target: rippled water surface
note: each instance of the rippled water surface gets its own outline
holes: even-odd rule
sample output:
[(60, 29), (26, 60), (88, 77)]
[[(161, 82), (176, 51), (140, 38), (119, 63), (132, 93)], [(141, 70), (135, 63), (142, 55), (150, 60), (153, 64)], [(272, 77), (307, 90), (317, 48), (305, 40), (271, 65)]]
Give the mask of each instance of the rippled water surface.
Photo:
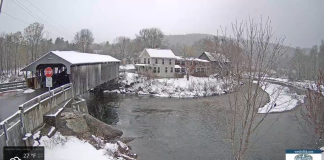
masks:
[[(136, 137), (136, 139), (130, 143), (134, 152), (138, 154), (140, 160), (165, 160), (169, 159), (180, 160), (205, 160), (218, 159), (222, 160), (231, 159), (231, 148), (228, 140), (226, 140), (226, 118), (230, 113), (227, 108), (228, 100), (226, 95), (214, 97), (191, 99), (181, 99), (159, 98), (113, 95), (100, 93), (98, 94), (85, 94), (88, 105), (90, 114), (109, 124), (113, 125), (124, 132), (124, 136)], [(295, 114), (299, 112), (299, 107), (292, 111), (279, 114), (273, 114), (269, 115), (259, 128), (257, 136), (259, 138), (252, 145), (247, 159), (260, 159), (264, 160), (285, 159), (285, 149), (307, 149), (315, 146), (310, 145), (311, 140), (301, 128), (300, 130)]]

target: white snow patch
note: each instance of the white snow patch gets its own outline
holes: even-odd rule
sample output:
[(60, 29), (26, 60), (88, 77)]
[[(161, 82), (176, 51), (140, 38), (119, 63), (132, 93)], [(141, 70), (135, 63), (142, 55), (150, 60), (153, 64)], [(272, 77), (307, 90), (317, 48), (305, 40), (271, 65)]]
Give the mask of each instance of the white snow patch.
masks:
[(135, 70), (135, 65), (133, 64), (128, 64), (126, 65), (122, 65), (118, 67), (122, 70)]
[(48, 116), (56, 116), (65, 108), (59, 108), (57, 112), (56, 113), (47, 115)]
[(40, 135), (40, 131), (37, 131), (37, 132), (33, 134), (33, 138), (35, 139), (39, 137)]
[[(68, 137), (63, 136), (58, 132), (56, 132), (54, 136), (50, 138), (46, 137), (48, 136), (43, 136), (40, 141), (40, 146), (44, 146), (45, 148), (45, 156), (47, 160), (88, 160), (92, 159), (97, 160), (116, 160), (112, 156), (108, 154), (107, 150), (116, 148), (116, 146), (112, 144), (106, 144), (105, 149), (101, 149), (97, 150), (89, 143), (72, 136), (66, 136)], [(38, 144), (37, 141), (36, 144)]]
[(51, 127), (51, 129), (48, 134), (49, 137), (55, 129), (55, 127)]
[(25, 93), (31, 93), (35, 91), (36, 90), (30, 89), (28, 89), (23, 92)]
[(33, 135), (31, 133), (27, 133), (26, 132), (25, 137), (29, 137)]
[(263, 83), (265, 84), (261, 84), (261, 88), (267, 92), (269, 94), (270, 98), (270, 102), (263, 107), (258, 109), (258, 113), (262, 113), (281, 112), (290, 110), (294, 108), (299, 104), (297, 103), (303, 103), (303, 100), (304, 96), (302, 95), (300, 95), (289, 93), (289, 88), (281, 86), (276, 84), (268, 83)]

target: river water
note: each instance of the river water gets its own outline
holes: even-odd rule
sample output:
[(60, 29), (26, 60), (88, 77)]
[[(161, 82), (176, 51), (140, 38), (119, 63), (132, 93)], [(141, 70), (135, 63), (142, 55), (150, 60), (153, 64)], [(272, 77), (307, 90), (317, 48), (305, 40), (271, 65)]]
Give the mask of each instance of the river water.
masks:
[[(133, 149), (133, 151), (139, 155), (138, 160), (212, 160), (216, 159), (223, 160), (232, 159), (230, 143), (226, 138), (226, 117), (229, 111), (226, 109), (227, 95), (192, 99), (183, 99), (161, 98), (130, 96), (99, 93), (88, 93), (83, 96), (87, 102), (90, 114), (103, 121), (116, 127), (124, 132), (123, 136), (137, 138), (129, 143)], [(254, 142), (249, 151), (246, 159), (256, 160), (260, 159), (265, 160), (281, 160), (285, 159), (285, 149), (309, 149), (315, 147), (312, 140), (299, 125), (297, 118), (301, 107), (298, 107), (291, 111), (280, 114), (271, 114), (267, 116), (265, 121), (260, 126)], [(301, 94), (299, 89), (290, 88)]]

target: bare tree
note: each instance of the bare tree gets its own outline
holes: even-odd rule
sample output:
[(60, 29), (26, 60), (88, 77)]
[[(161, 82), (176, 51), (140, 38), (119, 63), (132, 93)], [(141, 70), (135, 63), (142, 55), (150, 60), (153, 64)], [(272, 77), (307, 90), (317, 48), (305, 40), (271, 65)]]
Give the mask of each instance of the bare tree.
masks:
[[(248, 21), (239, 23), (232, 24), (233, 33), (234, 37), (230, 38), (232, 41), (230, 46), (235, 48), (228, 53), (228, 56), (234, 56), (240, 53), (243, 58), (241, 59), (246, 67), (241, 69), (236, 66), (236, 74), (232, 77), (236, 80), (225, 81), (226, 86), (232, 86), (235, 84), (239, 84), (244, 80), (246, 83), (243, 88), (236, 85), (233, 94), (228, 94), (228, 101), (230, 108), (231, 114), (225, 117), (227, 122), (228, 134), (231, 145), (233, 157), (237, 160), (243, 160), (245, 157), (251, 146), (259, 137), (256, 137), (257, 129), (264, 120), (270, 110), (265, 114), (258, 116), (258, 109), (264, 107), (267, 96), (259, 87), (265, 84), (264, 80), (266, 76), (275, 64), (276, 60), (282, 56), (285, 52), (285, 48), (283, 46), (284, 37), (278, 38), (274, 38), (270, 20), (269, 19), (265, 22), (261, 21), (260, 23), (256, 23), (253, 19), (249, 19)], [(276, 44), (274, 48), (270, 49), (270, 43)], [(246, 79), (243, 80), (243, 76), (244, 74)], [(235, 65), (239, 66), (242, 64), (237, 64)], [(236, 48), (240, 46), (241, 49)], [(225, 38), (224, 41), (228, 41)]]
[(84, 52), (89, 52), (89, 47), (94, 41), (93, 35), (91, 31), (88, 29), (82, 29), (82, 30), (76, 33), (74, 39), (74, 41), (78, 46), (79, 51), (83, 52), (86, 53)]
[(28, 44), (31, 55), (31, 61), (33, 61), (38, 57), (36, 57), (38, 49), (38, 48), (43, 37), (44, 31), (44, 25), (37, 22), (35, 22), (24, 29), (24, 36), (27, 44)]
[(182, 55), (183, 59), (185, 62), (185, 69), (187, 81), (189, 81), (189, 76), (192, 75), (195, 69), (195, 64), (193, 64), (193, 62), (188, 59), (191, 58), (192, 58), (194, 54), (194, 50), (193, 50), (192, 46), (183, 45), (182, 48)]
[(14, 63), (15, 73), (17, 76), (17, 70), (19, 74), (18, 62), (19, 54), (20, 52), (19, 51), (22, 40), (23, 42), (23, 37), (21, 31), (20, 33), (19, 31), (15, 33), (13, 38), (13, 42), (15, 46), (14, 59)]
[[(127, 59), (129, 54), (129, 48), (128, 50), (130, 43), (130, 38), (122, 36), (121, 37), (117, 37), (115, 40), (115, 45), (117, 50), (117, 54), (119, 54), (116, 56), (122, 60)], [(126, 64), (125, 62), (124, 64)]]
[(160, 29), (156, 28), (148, 28), (140, 30), (139, 34), (136, 34), (136, 38), (140, 40), (141, 41), (143, 46), (142, 51), (145, 48), (161, 48), (164, 44), (163, 37), (164, 39), (164, 34)]
[(323, 107), (324, 103), (324, 72), (320, 71), (317, 77), (317, 79), (314, 85), (310, 85), (310, 88), (307, 89), (306, 94), (305, 104), (305, 108), (302, 108), (301, 112), (301, 116), (304, 121), (304, 123), (300, 123), (303, 121), (298, 120), (303, 129), (305, 129), (309, 135), (315, 137), (317, 147), (319, 148), (323, 146), (322, 138), (324, 137), (324, 111)]

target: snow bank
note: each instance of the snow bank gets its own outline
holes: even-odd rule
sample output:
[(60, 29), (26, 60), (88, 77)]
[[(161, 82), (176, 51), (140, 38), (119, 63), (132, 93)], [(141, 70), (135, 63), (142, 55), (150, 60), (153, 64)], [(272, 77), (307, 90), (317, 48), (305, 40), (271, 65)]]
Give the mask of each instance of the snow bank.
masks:
[(273, 78), (269, 77), (266, 79), (276, 80), (274, 81), (282, 82), (288, 85), (298, 88), (308, 89), (316, 91), (321, 91), (323, 96), (324, 96), (324, 86), (322, 85), (321, 84), (320, 88), (318, 88), (314, 81), (304, 80), (306, 81), (289, 81), (288, 79), (282, 78)]
[(36, 90), (30, 89), (28, 89), (23, 92), (25, 93), (31, 93), (35, 91)]
[[(147, 79), (143, 76), (132, 73), (126, 73), (121, 73), (122, 79), (120, 82), (123, 85), (129, 85), (128, 88), (120, 90), (123, 93), (131, 93), (135, 91), (140, 95), (152, 95), (158, 97), (167, 97), (186, 98), (197, 97), (210, 96), (215, 95), (222, 94), (231, 89), (227, 88), (224, 88), (224, 84), (222, 80), (214, 78), (200, 77), (196, 77), (190, 76), (189, 81), (185, 78), (171, 78), (151, 79)], [(105, 91), (108, 92), (113, 92), (111, 91)]]
[[(7, 75), (5, 74), (1, 76), (0, 77), (0, 84), (5, 83), (15, 82), (24, 81), (25, 79), (23, 74), (21, 71), (20, 76), (12, 74)], [(14, 74), (14, 71), (13, 72)]]
[[(66, 136), (68, 137), (62, 136), (58, 131), (53, 137), (49, 138), (47, 136), (43, 136), (40, 140), (40, 146), (44, 146), (45, 148), (45, 154), (46, 160), (91, 160), (89, 159), (98, 160), (114, 160), (116, 159), (112, 156), (108, 154), (108, 151), (111, 151), (112, 154), (119, 147), (115, 144), (111, 144), (107, 143), (104, 149), (100, 149), (98, 150), (95, 148), (89, 143), (72, 136)], [(34, 136), (35, 140), (39, 134), (37, 132)], [(34, 146), (37, 146), (38, 144), (39, 143), (35, 142)], [(121, 160), (123, 159), (117, 158)]]
[(268, 83), (263, 83), (265, 84), (261, 84), (261, 88), (267, 92), (269, 94), (270, 98), (270, 102), (263, 107), (258, 109), (258, 113), (262, 113), (281, 112), (290, 110), (294, 108), (299, 104), (297, 103), (303, 103), (304, 96), (302, 95), (298, 95), (295, 93), (290, 93), (290, 92), (289, 88), (281, 86), (276, 84)]
[(126, 65), (121, 65), (119, 68), (122, 70), (135, 70), (135, 65), (133, 64), (128, 64)]

